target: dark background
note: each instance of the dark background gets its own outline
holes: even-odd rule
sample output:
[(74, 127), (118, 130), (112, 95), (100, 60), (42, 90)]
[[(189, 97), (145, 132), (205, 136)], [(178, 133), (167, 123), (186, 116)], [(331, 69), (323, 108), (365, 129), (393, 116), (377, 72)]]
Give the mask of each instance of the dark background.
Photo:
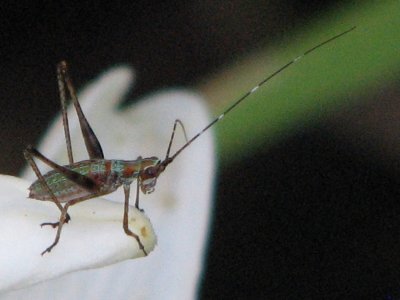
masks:
[[(400, 206), (398, 202), (399, 164), (396, 158), (385, 159), (369, 138), (348, 130), (354, 119), (354, 112), (350, 109), (307, 128), (300, 128), (279, 144), (219, 170), (214, 223), (206, 273), (201, 289), (202, 298), (251, 299), (400, 299)], [(69, 4), (3, 4), (0, 9), (1, 39), (0, 49), (1, 69), (0, 173), (17, 175), (25, 163), (22, 156), (22, 149), (28, 144), (36, 144), (40, 136), (59, 109), (55, 79), (55, 63), (68, 58), (77, 88), (107, 68), (118, 63), (129, 63), (137, 69), (138, 83), (129, 98), (133, 98), (158, 88), (170, 86), (190, 86), (246, 53), (284, 37), (292, 30), (302, 27), (347, 1), (186, 1), (182, 4), (147, 1), (143, 4), (112, 3), (108, 6), (90, 3), (73, 6)], [(382, 99), (398, 99), (398, 90), (394, 87), (377, 92)], [(360, 120), (358, 130), (374, 130), (370, 122)], [(370, 113), (376, 120), (385, 113), (378, 109), (381, 115)], [(376, 106), (366, 107), (366, 111), (377, 111)]]

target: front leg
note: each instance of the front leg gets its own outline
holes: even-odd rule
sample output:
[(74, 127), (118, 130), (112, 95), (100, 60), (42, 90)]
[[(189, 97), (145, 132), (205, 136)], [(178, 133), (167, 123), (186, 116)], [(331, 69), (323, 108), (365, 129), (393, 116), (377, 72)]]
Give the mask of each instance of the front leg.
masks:
[(126, 184), (123, 185), (124, 190), (125, 200), (124, 207), (123, 226), (124, 231), (127, 235), (131, 236), (136, 239), (140, 249), (144, 252), (145, 256), (147, 256), (148, 255), (144, 248), (144, 247), (139, 237), (139, 236), (132, 232), (129, 228), (129, 199), (130, 189), (130, 185)]

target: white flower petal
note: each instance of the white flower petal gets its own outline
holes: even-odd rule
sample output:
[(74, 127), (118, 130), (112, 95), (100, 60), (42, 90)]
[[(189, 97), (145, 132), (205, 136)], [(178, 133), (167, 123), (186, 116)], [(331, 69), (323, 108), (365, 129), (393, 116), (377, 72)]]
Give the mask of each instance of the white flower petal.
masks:
[[(12, 289), (24, 288), (35, 283), (54, 278), (78, 270), (96, 268), (116, 263), (120, 261), (144, 256), (136, 241), (124, 234), (121, 228), (122, 217), (121, 213), (122, 205), (98, 198), (92, 201), (86, 201), (79, 206), (72, 206), (69, 211), (74, 216), (70, 223), (64, 226), (59, 244), (50, 252), (42, 256), (41, 253), (54, 241), (56, 230), (50, 226), (40, 227), (41, 222), (57, 222), (60, 212), (52, 202), (44, 202), (26, 198), (29, 182), (15, 177), (0, 175), (0, 209), (1, 213), (0, 224), (0, 293)], [(141, 240), (148, 254), (154, 247), (156, 241), (152, 227), (148, 219), (139, 211), (132, 207), (130, 211), (130, 229), (141, 236)]]
[[(202, 270), (207, 237), (211, 205), (214, 168), (214, 152), (211, 132), (207, 132), (186, 149), (160, 176), (154, 193), (149, 195), (141, 195), (141, 204), (151, 220), (158, 237), (158, 245), (154, 252), (144, 259), (124, 262), (105, 268), (70, 274), (47, 283), (42, 283), (26, 290), (10, 293), (8, 298), (29, 296), (38, 299), (54, 298), (60, 299), (194, 299)], [(178, 118), (184, 123), (188, 136), (192, 136), (202, 129), (209, 121), (209, 116), (201, 98), (193, 93), (176, 90), (154, 94), (121, 112), (115, 108), (120, 97), (126, 93), (128, 84), (132, 77), (126, 68), (117, 68), (108, 72), (81, 94), (80, 98), (84, 112), (102, 144), (106, 158), (121, 159), (135, 159), (140, 155), (144, 157), (155, 156), (164, 158), (170, 137), (174, 120)], [(43, 154), (56, 161), (66, 163), (65, 143), (60, 119), (40, 149)], [(70, 121), (74, 155), (78, 160), (87, 158), (76, 119)], [(173, 149), (179, 148), (184, 142), (182, 131), (178, 126)], [(123, 200), (123, 191), (118, 191), (106, 197), (119, 202)], [(134, 199), (135, 188), (133, 186), (131, 198)], [(120, 84), (119, 89), (112, 88), (115, 84)], [(101, 96), (108, 94), (111, 87), (112, 91), (111, 96)], [(112, 105), (106, 103), (111, 100)]]

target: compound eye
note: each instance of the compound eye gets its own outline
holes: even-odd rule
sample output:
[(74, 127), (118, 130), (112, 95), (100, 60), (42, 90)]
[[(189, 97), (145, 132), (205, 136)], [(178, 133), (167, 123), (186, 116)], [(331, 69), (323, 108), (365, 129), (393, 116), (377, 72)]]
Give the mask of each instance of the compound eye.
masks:
[(157, 171), (155, 167), (147, 167), (149, 168), (145, 169), (146, 177), (151, 178), (151, 177), (155, 177), (157, 173)]

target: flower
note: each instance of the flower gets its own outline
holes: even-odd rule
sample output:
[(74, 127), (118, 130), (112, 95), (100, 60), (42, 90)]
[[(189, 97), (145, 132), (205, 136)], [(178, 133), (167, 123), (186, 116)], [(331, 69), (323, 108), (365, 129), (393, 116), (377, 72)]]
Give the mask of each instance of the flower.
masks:
[[(40, 253), (52, 243), (55, 237), (55, 230), (50, 226), (41, 229), (39, 224), (45, 221), (57, 221), (60, 213), (52, 202), (26, 201), (26, 189), (29, 185), (29, 181), (10, 176), (0, 175), (0, 187), (2, 191), (0, 198), (0, 204), (2, 215), (0, 222), (1, 233), (0, 242), (0, 291), (21, 288), (74, 271), (113, 264), (127, 259), (140, 257), (144, 255), (136, 243), (121, 231), (121, 204), (113, 203), (103, 199), (83, 202), (81, 206), (72, 206), (70, 211), (74, 221), (67, 224), (62, 233), (61, 242), (53, 250), (42, 257)], [(156, 242), (155, 235), (150, 222), (139, 210), (132, 208), (130, 216), (130, 228), (137, 233), (143, 232), (141, 239), (147, 252), (153, 250)], [(108, 248), (103, 246), (109, 244)]]
[[(52, 298), (59, 299), (134, 299), (138, 298), (155, 299), (189, 299), (195, 297), (204, 262), (212, 197), (214, 162), (213, 140), (211, 133), (207, 132), (181, 153), (159, 178), (154, 193), (147, 195), (140, 194), (140, 204), (150, 219), (158, 238), (158, 246), (145, 258), (123, 261), (106, 267), (103, 263), (97, 264), (100, 268), (71, 273), (51, 281), (46, 281), (24, 289), (3, 294), (5, 299), (28, 297), (38, 299)], [(193, 92), (178, 90), (171, 90), (154, 93), (122, 111), (116, 108), (132, 83), (133, 77), (132, 70), (124, 65), (110, 70), (88, 86), (79, 96), (82, 108), (101, 143), (106, 158), (132, 160), (139, 156), (146, 157), (155, 156), (164, 159), (174, 120), (180, 118), (189, 137), (201, 130), (209, 122), (209, 115), (200, 97)], [(71, 222), (64, 226), (59, 244), (43, 257), (29, 243), (36, 243), (36, 236), (17, 242), (24, 245), (23, 252), (34, 253), (54, 277), (60, 276), (57, 261), (65, 260), (64, 265), (72, 264), (74, 255), (83, 262), (93, 258), (72, 248), (85, 243), (81, 240), (89, 235), (92, 245), (86, 243), (84, 247), (93, 248), (113, 248), (115, 243), (115, 233), (99, 227), (86, 225), (85, 218), (92, 219), (94, 209), (97, 216), (110, 213), (119, 209), (120, 217), (119, 229), (122, 237), (123, 193), (121, 189), (100, 199), (88, 200), (71, 207)], [(59, 164), (67, 164), (67, 158), (61, 118), (59, 117), (46, 135), (39, 151)], [(40, 228), (39, 223), (53, 221), (58, 212), (54, 204), (25, 198), (24, 203), (19, 205), (22, 212), (27, 204), (35, 203), (36, 211), (53, 209), (53, 215), (43, 213), (33, 221), (40, 231), (48, 231), (54, 239), (55, 231), (50, 228)], [(72, 145), (75, 161), (87, 159), (79, 127), (71, 106), (69, 111)], [(20, 271), (25, 262), (20, 260), (16, 252), (12, 250), (8, 253), (10, 262), (14, 264), (16, 273)], [(184, 135), (178, 126), (171, 153), (184, 144)], [(8, 178), (19, 192), (26, 191), (28, 184), (21, 180)], [(67, 227), (73, 227), (76, 222), (78, 230), (69, 242), (65, 236)], [(28, 275), (17, 283), (22, 286), (32, 283), (32, 275)], [(23, 176), (31, 181), (36, 178), (30, 170), (26, 170)], [(135, 183), (131, 189), (131, 205), (135, 199)], [(19, 224), (25, 216), (21, 214), (14, 224)], [(44, 165), (38, 166), (44, 173), (48, 170)], [(103, 235), (107, 238), (96, 241), (96, 237)], [(7, 276), (0, 267), (0, 276)], [(126, 237), (132, 248), (132, 238)], [(108, 262), (112, 261), (114, 257), (108, 257)], [(17, 236), (19, 228), (14, 228)]]

